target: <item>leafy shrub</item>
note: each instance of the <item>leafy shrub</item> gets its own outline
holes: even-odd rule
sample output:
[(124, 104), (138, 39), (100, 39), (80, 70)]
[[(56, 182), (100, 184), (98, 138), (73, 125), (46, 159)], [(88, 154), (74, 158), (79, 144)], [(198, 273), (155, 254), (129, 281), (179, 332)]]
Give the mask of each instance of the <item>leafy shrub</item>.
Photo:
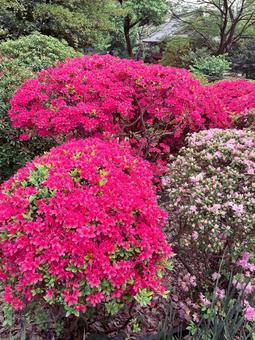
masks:
[(9, 108), (9, 102), (15, 91), (24, 81), (33, 77), (34, 73), (29, 66), (22, 64), (19, 60), (15, 60), (11, 58), (2, 56), (0, 58), (0, 75), (1, 73), (0, 82), (0, 95), (1, 117), (5, 117), (7, 112)]
[(220, 97), (223, 106), (223, 110), (232, 118), (234, 125), (240, 128), (254, 126), (255, 120), (254, 114), (255, 106), (255, 84), (251, 82), (244, 80), (225, 80), (216, 83), (210, 86), (211, 90), (215, 93), (216, 96)]
[(56, 38), (44, 35), (37, 32), (27, 36), (22, 37), (16, 40), (10, 40), (0, 43), (0, 56), (15, 59), (21, 65), (28, 67), (34, 72), (40, 71), (50, 65), (54, 65), (58, 61), (64, 60), (68, 57), (74, 57), (80, 54), (71, 47), (64, 41), (60, 41)]
[(57, 61), (62, 61), (69, 57), (73, 57), (80, 54), (72, 48), (68, 46), (65, 42), (61, 42), (55, 38), (46, 36), (38, 33), (35, 33), (28, 36), (20, 38), (16, 40), (9, 40), (0, 44), (0, 71), (1, 75), (0, 82), (0, 104), (5, 113), (8, 108), (9, 102), (15, 91), (24, 81), (33, 77), (35, 72), (40, 71), (48, 66), (52, 66), (56, 64)]
[(188, 67), (193, 66), (194, 64), (197, 60), (201, 60), (210, 56), (210, 51), (206, 48), (198, 48), (200, 49), (190, 50), (186, 55), (182, 56), (183, 63), (187, 66), (185, 67)]
[(7, 178), (28, 161), (43, 150), (48, 149), (52, 142), (36, 138), (29, 142), (25, 142), (19, 141), (19, 136), (20, 132), (11, 128), (10, 122), (8, 118), (7, 112), (9, 108), (9, 102), (16, 90), (24, 81), (33, 77), (37, 71), (41, 70), (47, 66), (55, 64), (57, 60), (63, 60), (68, 57), (72, 57), (78, 53), (68, 46), (63, 42), (59, 42), (56, 38), (48, 37), (37, 33), (15, 40), (10, 40), (0, 44), (0, 107), (1, 111), (0, 118), (0, 182)]
[(209, 83), (207, 77), (201, 73), (193, 73), (192, 75), (194, 79), (198, 80), (202, 85), (208, 85)]
[(222, 77), (224, 72), (230, 69), (230, 62), (226, 60), (227, 59), (223, 56), (206, 56), (208, 57), (197, 59), (195, 60), (194, 64), (190, 68), (193, 72), (197, 73), (201, 73), (207, 76)]
[(199, 82), (193, 79), (187, 70), (165, 67), (158, 65), (146, 65), (142, 63), (109, 56), (94, 55), (93, 57), (76, 58), (55, 68), (51, 68), (38, 74), (36, 78), (25, 82), (18, 90), (12, 99), (9, 114), (14, 127), (26, 130), (29, 135), (52, 136), (64, 139), (70, 136), (77, 136), (85, 137), (95, 135), (100, 135), (128, 137), (133, 145), (148, 158), (169, 153), (169, 147), (173, 149), (180, 146), (187, 132), (213, 127), (226, 127), (229, 123), (227, 115), (221, 111), (218, 101), (208, 89), (201, 86)]
[(235, 51), (234, 55), (231, 58), (231, 59), (233, 66), (233, 70), (236, 72), (240, 72), (243, 74), (245, 74), (246, 78), (255, 79), (255, 52), (254, 54), (255, 46), (255, 40), (253, 39), (249, 39), (248, 41), (243, 44), (239, 47), (239, 52)]
[(110, 311), (113, 303), (121, 308), (121, 303), (129, 298), (134, 298), (143, 305), (149, 303), (154, 294), (166, 294), (166, 288), (161, 279), (172, 251), (166, 242), (161, 227), (165, 224), (166, 213), (157, 206), (155, 191), (152, 185), (152, 173), (147, 162), (132, 156), (126, 145), (120, 146), (113, 142), (106, 142), (99, 139), (89, 139), (69, 142), (50, 151), (19, 170), (16, 175), (2, 185), (0, 195), (0, 239), (1, 243), (0, 258), (0, 278), (3, 284), (5, 301), (17, 310), (34, 300), (63, 306), (68, 315), (85, 311), (87, 307), (96, 305), (101, 302), (106, 303), (106, 307)]
[(212, 281), (210, 277), (212, 273), (218, 271), (220, 260), (225, 249), (227, 248), (224, 267), (225, 271), (230, 273), (234, 262), (245, 252), (253, 252), (255, 241), (255, 227), (254, 223), (255, 205), (255, 186), (254, 182), (255, 162), (254, 158), (255, 150), (255, 131), (243, 130), (226, 130), (213, 129), (193, 134), (187, 138), (187, 147), (182, 148), (178, 157), (169, 165), (169, 174), (164, 180), (166, 187), (165, 207), (169, 213), (170, 227), (167, 231), (174, 241), (173, 248), (179, 260), (184, 266), (176, 282), (182, 297), (182, 316), (187, 315), (187, 307), (184, 302), (188, 298), (191, 306), (199, 299), (198, 292), (206, 287), (211, 287)]
[(175, 37), (170, 40), (166, 42), (166, 46), (165, 46), (162, 58), (160, 62), (161, 64), (166, 66), (183, 67), (186, 65), (183, 61), (183, 56), (184, 56), (189, 52), (191, 48), (190, 44), (189, 39), (181, 37)]

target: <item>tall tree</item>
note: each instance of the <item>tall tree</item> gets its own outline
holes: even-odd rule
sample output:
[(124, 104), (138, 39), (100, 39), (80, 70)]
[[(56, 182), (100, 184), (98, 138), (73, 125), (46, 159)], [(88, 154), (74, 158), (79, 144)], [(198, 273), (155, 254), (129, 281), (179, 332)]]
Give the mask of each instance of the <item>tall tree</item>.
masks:
[(109, 30), (113, 29), (110, 19), (111, 14), (110, 10), (110, 6), (113, 0), (67, 0), (63, 1), (59, 0), (0, 0), (0, 39), (12, 38), (16, 38), (22, 35), (26, 35), (34, 31), (38, 31), (44, 34), (65, 39), (71, 46), (81, 48), (92, 47), (100, 45), (106, 40), (109, 34)]
[[(247, 35), (250, 29), (255, 23), (255, 0), (199, 0), (193, 7), (189, 5), (189, 1), (182, 0), (178, 3), (182, 6), (177, 10), (173, 7), (173, 15), (181, 21), (181, 22), (203, 38), (208, 43), (208, 47), (217, 55), (229, 52), (234, 45), (240, 41), (243, 37)], [(214, 36), (210, 36), (210, 35), (213, 30), (215, 34)], [(196, 16), (199, 12), (201, 17)]]
[(133, 48), (131, 38), (131, 31), (139, 26), (140, 27), (145, 25), (152, 24), (158, 25), (162, 23), (164, 19), (164, 17), (168, 10), (168, 1), (166, 0), (117, 0), (118, 4), (122, 11), (123, 17), (123, 29), (126, 45), (127, 52), (130, 57), (134, 56), (133, 55)]

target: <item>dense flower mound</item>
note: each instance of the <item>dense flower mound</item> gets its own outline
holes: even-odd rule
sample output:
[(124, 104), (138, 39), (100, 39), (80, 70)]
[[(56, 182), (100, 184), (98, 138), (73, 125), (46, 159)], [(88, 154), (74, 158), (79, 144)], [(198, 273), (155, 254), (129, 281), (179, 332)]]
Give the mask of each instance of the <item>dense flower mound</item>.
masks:
[[(254, 262), (255, 228), (254, 220), (255, 216), (255, 132), (251, 130), (221, 129), (211, 129), (190, 135), (187, 139), (187, 146), (181, 149), (180, 154), (169, 164), (169, 172), (163, 181), (166, 189), (164, 202), (166, 208), (169, 213), (170, 227), (167, 231), (172, 241), (172, 246), (177, 258), (184, 268), (178, 272), (173, 292), (182, 317), (189, 321), (199, 322), (198, 316), (200, 309), (204, 310), (212, 308), (208, 300), (214, 293), (214, 297), (211, 301), (215, 301), (216, 293), (217, 310), (224, 310), (223, 299), (232, 275), (234, 275), (238, 291), (246, 289), (241, 299), (245, 298), (247, 305), (249, 299), (254, 292), (255, 282), (251, 273), (255, 270)], [(215, 291), (216, 275), (219, 271), (224, 274), (218, 283), (218, 287)], [(224, 265), (220, 264), (224, 253)], [(240, 263), (242, 270), (237, 267)]]
[(229, 247), (228, 253), (238, 255), (245, 250), (251, 250), (255, 242), (255, 227), (254, 223), (255, 209), (255, 184), (254, 180), (255, 168), (255, 132), (248, 130), (226, 130), (212, 129), (191, 135), (187, 140), (188, 146), (182, 149), (179, 155), (169, 168), (169, 176), (165, 178), (169, 201), (166, 207), (169, 212), (172, 225), (181, 245), (188, 251), (201, 252), (204, 258), (209, 254), (221, 254), (223, 249), (227, 246)]
[(35, 298), (43, 298), (48, 302), (62, 304), (69, 313), (77, 313), (84, 310), (87, 306), (132, 296), (142, 303), (148, 302), (154, 293), (165, 294), (166, 288), (162, 282), (162, 276), (167, 265), (167, 261), (171, 255), (171, 249), (167, 244), (161, 229), (165, 222), (166, 213), (158, 207), (154, 188), (152, 184), (152, 173), (147, 162), (131, 155), (126, 145), (120, 146), (115, 141), (107, 142), (94, 138), (78, 141), (71, 141), (58, 147), (29, 163), (13, 177), (2, 185), (0, 196), (0, 278), (3, 283), (5, 300), (16, 309), (22, 308), (23, 304)]
[(234, 119), (239, 116), (245, 114), (251, 110), (255, 110), (255, 84), (249, 81), (243, 80), (226, 80), (215, 83), (210, 87), (212, 91), (221, 100), (224, 110), (230, 115), (232, 115)]
[(130, 138), (132, 144), (145, 153), (147, 157), (156, 152), (169, 152), (169, 147), (176, 147), (186, 133), (200, 130), (205, 128), (224, 127), (229, 126), (228, 117), (221, 109), (218, 102), (209, 88), (203, 87), (198, 81), (193, 79), (187, 70), (165, 67), (158, 65), (147, 65), (143, 63), (105, 55), (96, 55), (73, 59), (54, 68), (50, 68), (39, 73), (36, 78), (25, 82), (16, 93), (12, 99), (9, 114), (14, 127), (27, 130), (30, 135), (34, 133), (40, 136), (53, 136), (58, 137), (69, 135), (77, 135), (83, 137), (105, 135), (109, 136), (116, 135)]

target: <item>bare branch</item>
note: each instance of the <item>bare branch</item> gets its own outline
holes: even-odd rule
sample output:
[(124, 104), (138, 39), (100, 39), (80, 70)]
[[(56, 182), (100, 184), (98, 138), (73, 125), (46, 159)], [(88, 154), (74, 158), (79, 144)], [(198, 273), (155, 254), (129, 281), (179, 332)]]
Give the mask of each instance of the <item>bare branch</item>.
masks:
[(173, 13), (173, 17), (174, 17), (183, 23), (190, 26), (191, 29), (202, 37), (208, 43), (209, 47), (209, 48), (213, 49), (212, 48), (211, 44), (207, 36), (205, 35), (201, 32), (195, 27), (194, 26), (191, 22), (187, 21), (181, 17), (176, 14)]
[[(216, 53), (217, 54), (227, 53), (233, 44), (233, 43), (242, 38), (242, 37), (249, 27), (254, 24), (255, 18), (255, 2), (248, 0), (201, 0), (200, 2), (203, 13), (214, 20), (215, 20), (215, 24), (218, 28), (219, 36), (220, 40)], [(176, 15), (176, 17), (191, 28), (197, 33), (205, 39), (205, 41), (209, 43), (210, 41), (202, 29), (195, 27), (194, 23), (192, 19), (186, 20), (180, 16)]]

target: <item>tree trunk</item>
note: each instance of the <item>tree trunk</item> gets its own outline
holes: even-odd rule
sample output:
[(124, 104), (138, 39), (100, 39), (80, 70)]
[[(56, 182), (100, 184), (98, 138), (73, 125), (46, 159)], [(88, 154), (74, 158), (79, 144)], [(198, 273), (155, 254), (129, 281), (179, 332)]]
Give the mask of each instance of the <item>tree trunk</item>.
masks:
[(220, 41), (220, 43), (215, 53), (216, 57), (218, 55), (224, 54), (225, 53), (224, 48), (225, 50), (225, 36), (221, 36)]
[(129, 57), (133, 57), (132, 45), (131, 41), (130, 36), (131, 23), (129, 15), (127, 15), (124, 19), (124, 31), (126, 44), (127, 50)]
[(216, 56), (224, 54), (228, 51), (226, 51), (227, 47), (225, 41), (221, 41), (221, 42), (215, 53), (214, 53)]
[(236, 21), (234, 22), (233, 22), (231, 27), (230, 28), (227, 33), (225, 33), (221, 34), (221, 39), (220, 44), (215, 54), (218, 55), (228, 53), (231, 48), (233, 44), (236, 30), (237, 24), (238, 22)]

